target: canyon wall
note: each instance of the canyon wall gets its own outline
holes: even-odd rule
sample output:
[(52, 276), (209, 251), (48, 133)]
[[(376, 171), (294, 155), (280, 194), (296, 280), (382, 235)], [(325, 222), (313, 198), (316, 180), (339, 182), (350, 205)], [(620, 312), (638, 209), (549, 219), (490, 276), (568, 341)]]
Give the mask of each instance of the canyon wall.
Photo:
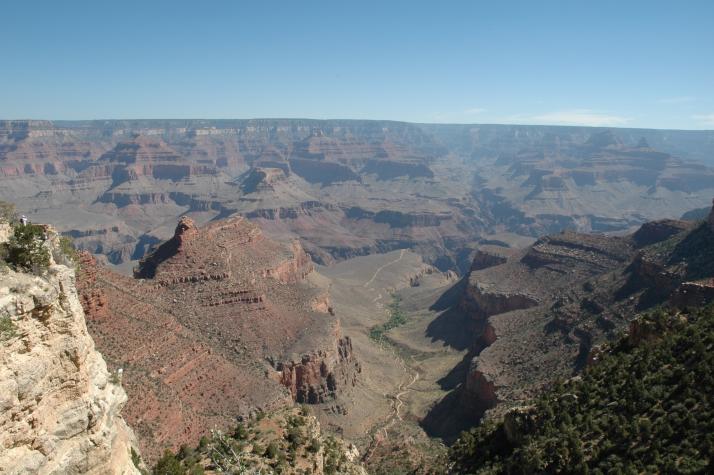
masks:
[(94, 343), (86, 328), (84, 314), (76, 292), (74, 270), (62, 265), (52, 265), (42, 277), (0, 269), (0, 317), (13, 326), (10, 334), (3, 332), (0, 348), (0, 472), (12, 474), (36, 473), (49, 474), (140, 474), (132, 461), (132, 447), (138, 447), (132, 431), (125, 423), (120, 413), (127, 399), (119, 377), (108, 372), (104, 359), (95, 349)]
[(569, 378), (596, 358), (599, 346), (629, 328), (632, 338), (645, 338), (643, 330), (629, 324), (637, 314), (660, 305), (681, 307), (706, 305), (714, 299), (714, 234), (709, 223), (666, 220), (643, 224), (633, 235), (613, 236), (565, 232), (541, 238), (532, 245), (507, 257), (493, 257), (487, 252), (477, 251), (471, 271), (463, 286), (459, 309), (469, 317), (466, 330), (472, 333), (472, 346), (464, 362), (465, 374), (462, 384), (435, 406), (425, 420), (426, 427), (439, 435), (456, 434), (468, 422), (475, 425), (482, 417), (494, 417), (529, 400), (558, 378)]
[[(355, 256), (410, 247), (442, 271), (468, 272), (475, 244), (496, 233), (505, 245), (515, 244), (509, 233), (534, 237), (568, 228), (583, 231), (624, 231), (649, 219), (677, 216), (708, 203), (714, 188), (714, 171), (701, 164), (687, 161), (670, 151), (654, 150), (647, 143), (667, 147), (677, 142), (678, 132), (660, 131), (668, 140), (651, 140), (654, 132), (556, 127), (478, 126), (433, 126), (383, 121), (265, 120), (159, 120), (59, 122), (37, 121), (0, 121), (0, 199), (12, 201), (33, 220), (51, 222), (74, 238), (78, 246), (126, 269), (155, 245), (171, 237), (171, 222), (188, 213), (198, 222), (238, 215), (248, 217), (281, 241), (299, 237), (314, 261), (323, 264)], [(646, 141), (634, 140), (635, 132), (648, 136)]]

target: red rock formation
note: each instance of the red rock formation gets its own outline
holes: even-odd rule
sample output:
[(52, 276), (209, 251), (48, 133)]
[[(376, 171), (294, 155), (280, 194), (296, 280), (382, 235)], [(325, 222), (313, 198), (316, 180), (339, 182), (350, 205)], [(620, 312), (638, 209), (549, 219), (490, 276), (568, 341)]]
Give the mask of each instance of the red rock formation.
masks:
[(339, 324), (335, 329), (335, 345), (331, 348), (304, 354), (297, 360), (290, 360), (278, 362), (271, 377), (289, 389), (294, 400), (300, 403), (316, 404), (325, 402), (334, 397), (338, 389), (356, 385), (357, 374), (361, 372), (361, 368), (354, 355), (351, 341), (349, 337), (340, 337)]
[(123, 142), (118, 144), (111, 150), (103, 155), (97, 163), (101, 166), (109, 165), (112, 169), (113, 187), (127, 181), (137, 180), (141, 177), (150, 177), (154, 179), (175, 181), (184, 179), (193, 175), (210, 174), (216, 174), (215, 168), (208, 166), (191, 162), (170, 147), (160, 138), (143, 136), (139, 135), (129, 142)]
[(166, 445), (176, 449), (181, 443), (195, 444), (199, 436), (215, 427), (228, 429), (239, 415), (284, 404), (292, 399), (309, 403), (326, 401), (336, 392), (353, 386), (359, 366), (352, 353), (350, 339), (342, 336), (337, 319), (318, 303), (330, 302), (324, 291), (310, 287), (305, 278), (312, 270), (312, 263), (297, 241), (285, 246), (266, 238), (257, 227), (242, 217), (213, 222), (200, 229), (190, 218), (184, 217), (178, 223), (174, 236), (141, 261), (133, 279), (96, 266), (89, 258), (83, 259), (82, 292), (90, 329), (100, 349), (112, 366), (124, 368), (124, 380), (128, 395), (127, 419), (139, 436), (143, 451), (150, 458), (156, 457)]

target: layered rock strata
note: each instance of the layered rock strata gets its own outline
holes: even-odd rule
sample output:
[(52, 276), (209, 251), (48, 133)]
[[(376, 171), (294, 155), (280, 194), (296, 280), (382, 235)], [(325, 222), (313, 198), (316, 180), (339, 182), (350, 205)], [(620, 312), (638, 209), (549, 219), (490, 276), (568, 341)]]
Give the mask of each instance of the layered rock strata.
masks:
[(201, 435), (214, 428), (230, 429), (236, 417), (288, 405), (293, 401), (318, 404), (353, 386), (360, 366), (352, 352), (349, 338), (342, 335), (338, 321), (323, 290), (308, 283), (314, 265), (297, 241), (284, 245), (271, 240), (245, 218), (237, 217), (198, 227), (192, 219), (185, 217), (179, 221), (173, 237), (146, 256), (135, 270), (135, 279), (119, 275), (85, 257), (82, 288), (90, 329), (112, 365), (124, 367), (129, 400), (127, 419), (137, 432), (142, 449), (149, 459), (154, 459), (166, 447), (177, 448), (182, 444), (195, 444)]
[(37, 473), (52, 474), (140, 474), (132, 461), (132, 449), (137, 446), (132, 430), (125, 423), (120, 413), (127, 399), (119, 376), (110, 374), (102, 357), (97, 351), (86, 327), (84, 313), (76, 292), (74, 270), (54, 263), (41, 277), (5, 270), (0, 271), (0, 318), (12, 324), (10, 335), (4, 332), (0, 344), (0, 472), (11, 474)]

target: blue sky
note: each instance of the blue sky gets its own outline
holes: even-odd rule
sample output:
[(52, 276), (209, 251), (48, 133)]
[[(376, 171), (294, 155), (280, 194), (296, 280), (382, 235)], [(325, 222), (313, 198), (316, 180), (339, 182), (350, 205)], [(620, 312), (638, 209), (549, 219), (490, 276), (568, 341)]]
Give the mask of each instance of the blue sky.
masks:
[(0, 24), (0, 118), (87, 119), (122, 118), (228, 118), (283, 117), (388, 119), (418, 122), (495, 123), (532, 123), (669, 128), (714, 128), (714, 2), (710, 1), (438, 1), (288, 1), (276, 2), (208, 1), (200, 2), (166, 1), (18, 1), (3, 3)]

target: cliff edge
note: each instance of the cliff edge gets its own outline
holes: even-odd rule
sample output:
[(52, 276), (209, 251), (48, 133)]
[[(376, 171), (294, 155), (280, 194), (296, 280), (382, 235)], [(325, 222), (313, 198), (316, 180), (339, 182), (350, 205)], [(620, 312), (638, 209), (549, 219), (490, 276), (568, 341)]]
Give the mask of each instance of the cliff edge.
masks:
[(97, 351), (86, 327), (84, 313), (76, 292), (74, 269), (52, 263), (41, 277), (12, 270), (4, 265), (0, 272), (0, 318), (3, 324), (0, 339), (0, 474), (34, 473), (48, 474), (140, 474), (132, 460), (132, 447), (136, 446), (133, 433), (119, 414), (127, 398), (117, 376), (110, 376), (103, 358)]

